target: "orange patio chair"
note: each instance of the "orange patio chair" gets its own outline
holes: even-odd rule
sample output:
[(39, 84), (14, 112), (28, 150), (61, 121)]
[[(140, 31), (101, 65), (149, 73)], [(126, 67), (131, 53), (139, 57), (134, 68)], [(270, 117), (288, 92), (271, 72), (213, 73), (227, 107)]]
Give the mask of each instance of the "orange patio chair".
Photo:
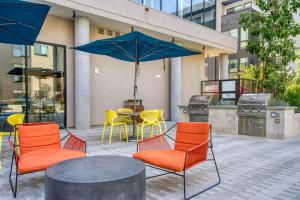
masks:
[[(49, 167), (58, 163), (65, 160), (82, 157), (86, 156), (86, 142), (67, 131), (69, 133), (65, 138), (60, 139), (60, 134), (59, 125), (55, 123), (47, 122), (41, 123), (26, 123), (17, 125), (15, 129), (19, 133), (14, 135), (17, 142), (16, 137), (18, 137), (19, 145), (17, 145), (9, 139), (8, 141), (11, 149), (13, 153), (12, 158), (11, 167), (9, 176), (9, 180), (14, 197), (16, 197), (17, 193), (18, 176), (26, 174), (45, 170)], [(12, 173), (14, 164), (15, 163), (15, 182), (13, 185), (12, 178)], [(61, 148), (61, 141), (68, 137), (68, 140), (64, 144)]]
[[(150, 167), (167, 172), (158, 175), (147, 177), (147, 179), (169, 174), (177, 175), (183, 177), (184, 191), (184, 199), (189, 199), (206, 191), (219, 184), (221, 180), (213, 151), (211, 128), (210, 123), (204, 122), (179, 122), (171, 127), (163, 134), (138, 142), (137, 147), (137, 152), (132, 156), (135, 158), (143, 161)], [(214, 163), (218, 177), (218, 182), (192, 195), (188, 196), (186, 194), (186, 171), (191, 168), (205, 161), (214, 161)], [(177, 125), (176, 138), (175, 140), (166, 133)], [(168, 143), (168, 139), (175, 141), (175, 147), (172, 149)], [(210, 149), (212, 154), (212, 159), (207, 159), (208, 148)]]

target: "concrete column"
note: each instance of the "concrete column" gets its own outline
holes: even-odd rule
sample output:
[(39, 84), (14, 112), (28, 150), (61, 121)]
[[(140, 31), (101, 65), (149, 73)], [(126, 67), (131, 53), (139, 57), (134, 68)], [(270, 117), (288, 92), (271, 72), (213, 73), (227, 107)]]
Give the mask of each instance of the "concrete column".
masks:
[(228, 64), (229, 66), (228, 58), (228, 54), (221, 54), (220, 57), (220, 66), (219, 64), (220, 72), (220, 80), (229, 79), (229, 75)]
[(170, 120), (175, 122), (179, 121), (180, 112), (179, 111), (178, 105), (181, 105), (181, 73), (182, 73), (181, 69), (182, 61), (180, 57), (176, 58), (171, 58), (170, 61)]
[[(90, 54), (78, 51), (75, 51), (75, 129), (90, 129), (90, 114), (91, 110), (90, 105)], [(90, 42), (90, 22), (88, 18), (77, 16), (74, 22), (75, 46), (82, 45)]]

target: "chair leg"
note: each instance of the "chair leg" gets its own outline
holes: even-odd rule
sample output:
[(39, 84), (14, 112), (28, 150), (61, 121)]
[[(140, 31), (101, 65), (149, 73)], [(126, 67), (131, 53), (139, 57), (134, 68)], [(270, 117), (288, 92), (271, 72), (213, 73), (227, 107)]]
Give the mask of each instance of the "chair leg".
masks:
[(141, 127), (141, 140), (145, 139), (144, 138), (144, 124), (142, 124)]
[(103, 128), (101, 141), (103, 142), (104, 138), (104, 136), (106, 129), (107, 124), (105, 123)]
[(128, 137), (127, 124), (124, 124), (124, 130), (127, 143), (128, 141)]
[(139, 124), (137, 124), (136, 127), (136, 140), (138, 143), (139, 139)]
[(17, 194), (18, 178), (18, 168), (16, 164), (16, 167), (15, 182), (14, 187), (11, 179), (12, 177), (12, 173), (14, 161), (15, 160), (14, 158), (14, 154), (12, 154), (12, 158), (10, 170), (9, 176), (9, 180), (10, 184), (13, 194), (14, 198), (16, 198)]
[(221, 182), (221, 180), (219, 172), (215, 158), (214, 153), (212, 147), (211, 149), (210, 147), (213, 158), (212, 161), (213, 159), (215, 167), (218, 177), (218, 182), (204, 189), (199, 192), (188, 197), (187, 198), (186, 191), (186, 172), (184, 169), (183, 176), (184, 192), (184, 199), (187, 200), (192, 198), (212, 188), (220, 184)]
[(112, 123), (110, 126), (110, 130), (109, 143), (110, 145), (111, 141), (113, 132), (113, 129), (114, 125)]
[(166, 123), (164, 119), (162, 119), (162, 121), (164, 125), (164, 131), (167, 131), (167, 127)]
[(154, 137), (153, 136), (153, 125), (150, 125), (150, 138)]
[[(122, 128), (120, 124), (119, 127), (120, 140), (122, 140), (123, 136), (122, 138)], [(125, 128), (124, 127), (124, 129), (125, 129)], [(124, 131), (125, 133), (125, 130)]]

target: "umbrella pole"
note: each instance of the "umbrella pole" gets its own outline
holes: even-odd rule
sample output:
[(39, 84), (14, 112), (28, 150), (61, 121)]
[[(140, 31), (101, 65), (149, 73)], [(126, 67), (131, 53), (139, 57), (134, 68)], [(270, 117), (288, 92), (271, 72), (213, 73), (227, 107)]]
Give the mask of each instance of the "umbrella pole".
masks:
[(29, 98), (29, 84), (28, 80), (29, 82), (28, 73), (28, 47), (29, 46), (25, 45), (25, 100), (26, 104), (25, 109), (25, 122), (28, 123), (29, 121), (29, 109), (30, 105)]
[(133, 110), (134, 114), (133, 119), (134, 120), (133, 125), (133, 137), (135, 137), (136, 133), (136, 132), (137, 116), (135, 115), (136, 111), (136, 103), (137, 87), (137, 80), (138, 66), (139, 66), (138, 62), (135, 62), (135, 68), (134, 83), (134, 105)]

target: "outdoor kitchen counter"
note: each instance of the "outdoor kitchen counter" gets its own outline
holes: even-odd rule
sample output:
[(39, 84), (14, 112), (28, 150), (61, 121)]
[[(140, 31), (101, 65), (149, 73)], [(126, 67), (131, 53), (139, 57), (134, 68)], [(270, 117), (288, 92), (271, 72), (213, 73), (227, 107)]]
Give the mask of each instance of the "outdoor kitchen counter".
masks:
[(212, 105), (214, 106), (209, 106), (209, 121), (212, 125), (212, 129), (213, 133), (232, 134), (238, 134), (238, 125), (237, 106), (235, 105)]

